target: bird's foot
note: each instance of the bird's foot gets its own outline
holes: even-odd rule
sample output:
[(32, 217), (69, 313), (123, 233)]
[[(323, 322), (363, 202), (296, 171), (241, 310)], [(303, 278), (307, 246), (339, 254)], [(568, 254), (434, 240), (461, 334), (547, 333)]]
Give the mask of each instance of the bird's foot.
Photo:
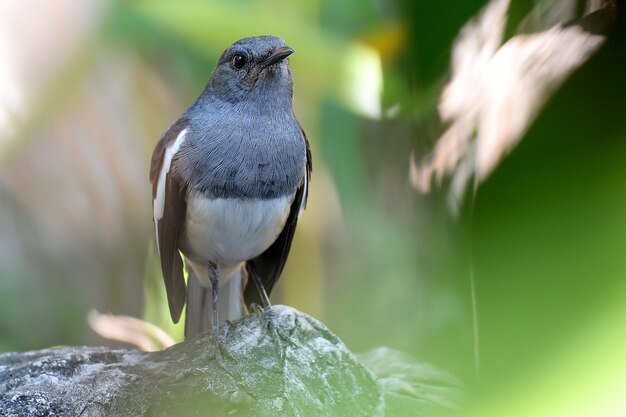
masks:
[(226, 368), (226, 360), (233, 359), (226, 348), (226, 343), (227, 330), (225, 325), (223, 328), (218, 328), (217, 332), (213, 332), (215, 345), (214, 352), (214, 357), (217, 365), (223, 368)]
[(264, 326), (262, 327), (269, 327), (275, 319), (275, 313), (273, 308), (271, 304), (265, 307), (263, 307), (255, 303), (253, 303), (250, 308), (251, 313), (256, 314), (259, 319)]
[(284, 347), (285, 343), (293, 348), (298, 348), (299, 344), (291, 336), (288, 331), (286, 333), (284, 326), (282, 326), (277, 322), (278, 318), (276, 312), (271, 305), (264, 308), (256, 304), (252, 304), (251, 311), (259, 317), (261, 324), (261, 333), (260, 338), (263, 339), (267, 337), (272, 341), (272, 343), (278, 346), (282, 356), (285, 352)]

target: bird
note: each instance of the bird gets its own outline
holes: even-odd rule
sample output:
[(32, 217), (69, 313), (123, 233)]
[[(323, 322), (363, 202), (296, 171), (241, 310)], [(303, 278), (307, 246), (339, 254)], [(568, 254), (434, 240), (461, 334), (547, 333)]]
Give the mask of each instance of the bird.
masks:
[(171, 318), (177, 324), (185, 307), (185, 338), (210, 331), (217, 336), (225, 320), (233, 321), (245, 315), (253, 304), (262, 304), (265, 310), (271, 311), (270, 294), (284, 268), (298, 221), (307, 203), (312, 167), (312, 157), (307, 137), (293, 111), (293, 83), (288, 58), (295, 51), (277, 36), (255, 36), (236, 41), (222, 53), (203, 91), (192, 105), (167, 128), (155, 146), (150, 163), (150, 182), (152, 186), (153, 214), (157, 246)]

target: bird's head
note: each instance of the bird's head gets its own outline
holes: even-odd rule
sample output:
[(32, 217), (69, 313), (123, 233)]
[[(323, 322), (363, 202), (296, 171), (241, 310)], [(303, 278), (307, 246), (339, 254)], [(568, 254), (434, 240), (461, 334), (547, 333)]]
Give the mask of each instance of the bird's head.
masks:
[(207, 92), (217, 99), (232, 102), (238, 102), (243, 100), (254, 101), (270, 101), (274, 99), (286, 99), (291, 100), (293, 84), (287, 58), (295, 51), (287, 46), (282, 39), (274, 36), (261, 36), (241, 39), (233, 44), (223, 52), (207, 86)]

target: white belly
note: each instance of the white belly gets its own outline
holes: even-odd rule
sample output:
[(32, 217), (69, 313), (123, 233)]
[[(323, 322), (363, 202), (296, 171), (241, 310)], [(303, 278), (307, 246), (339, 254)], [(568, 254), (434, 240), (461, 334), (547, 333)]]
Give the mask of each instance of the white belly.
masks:
[(247, 200), (229, 199), (209, 199), (201, 195), (195, 195), (187, 198), (187, 209), (182, 248), (184, 254), (196, 263), (202, 263), (206, 264), (211, 261), (222, 267), (234, 266), (257, 256), (263, 252), (275, 241), (285, 224), (293, 197), (282, 197), (269, 200), (251, 199)]

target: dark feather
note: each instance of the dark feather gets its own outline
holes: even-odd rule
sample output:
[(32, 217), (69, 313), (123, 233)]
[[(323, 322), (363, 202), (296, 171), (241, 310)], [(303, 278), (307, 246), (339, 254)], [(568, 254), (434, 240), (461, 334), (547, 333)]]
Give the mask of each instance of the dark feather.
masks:
[[(157, 238), (162, 271), (167, 294), (171, 317), (175, 323), (179, 321), (186, 299), (186, 287), (184, 278), (182, 258), (178, 250), (179, 235), (184, 225), (186, 209), (186, 185), (176, 178), (174, 170), (170, 169), (165, 179), (165, 199), (163, 216), (158, 222), (158, 234)], [(167, 130), (157, 144), (152, 157), (150, 173), (150, 179), (153, 186), (153, 199), (155, 199), (159, 174), (161, 170), (166, 149), (173, 143), (187, 124), (186, 119), (179, 119)]]

